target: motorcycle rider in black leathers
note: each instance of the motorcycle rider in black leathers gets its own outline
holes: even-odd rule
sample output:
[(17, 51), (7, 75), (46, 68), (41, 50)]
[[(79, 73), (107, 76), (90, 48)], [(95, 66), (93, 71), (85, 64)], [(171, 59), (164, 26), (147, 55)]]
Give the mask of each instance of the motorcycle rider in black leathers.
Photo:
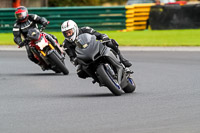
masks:
[[(43, 17), (41, 17), (35, 14), (28, 14), (28, 11), (26, 7), (22, 6), (21, 6), (17, 8), (16, 8), (15, 12), (15, 16), (17, 20), (16, 21), (13, 27), (14, 42), (20, 47), (21, 47), (25, 46), (27, 51), (28, 58), (32, 61), (37, 64), (39, 63), (37, 59), (34, 56), (29, 47), (30, 46), (25, 44), (30, 43), (26, 41), (22, 41), (21, 35), (25, 38), (23, 39), (27, 38), (28, 31), (31, 29), (38, 28), (37, 24), (42, 24), (41, 29), (46, 29), (44, 28), (48, 25), (48, 21)], [(57, 41), (57, 38), (55, 36), (46, 34), (46, 38), (53, 44), (55, 44), (54, 40), (55, 41)], [(42, 69), (44, 70), (43, 67)]]
[[(75, 65), (77, 65), (76, 61), (76, 57), (75, 48), (76, 47), (75, 40), (77, 36), (84, 33), (88, 33), (96, 36), (97, 40), (103, 40), (101, 41), (112, 40), (108, 42), (107, 41), (106, 46), (107, 46), (111, 48), (119, 55), (120, 59), (120, 60), (124, 65), (126, 67), (130, 67), (132, 65), (129, 61), (124, 58), (118, 48), (119, 45), (118, 44), (114, 39), (109, 39), (109, 38), (106, 34), (102, 34), (89, 27), (86, 27), (78, 28), (77, 24), (72, 20), (67, 20), (69, 21), (65, 21), (61, 26), (61, 30), (65, 38), (64, 42), (62, 44), (66, 52), (70, 58), (70, 61)], [(83, 72), (80, 65), (79, 65), (77, 69), (77, 73), (80, 78), (87, 78), (86, 73)]]

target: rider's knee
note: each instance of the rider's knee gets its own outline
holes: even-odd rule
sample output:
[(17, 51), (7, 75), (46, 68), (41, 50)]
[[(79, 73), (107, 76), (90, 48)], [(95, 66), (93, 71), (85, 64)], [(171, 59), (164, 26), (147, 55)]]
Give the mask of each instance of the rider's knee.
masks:
[(88, 74), (82, 70), (81, 69), (78, 73), (77, 71), (77, 74), (79, 78), (83, 78), (84, 79), (88, 77)]
[(77, 69), (77, 74), (79, 78), (83, 78), (84, 79), (90, 76), (83, 70), (82, 69), (80, 65), (79, 65)]
[(39, 61), (34, 57), (33, 53), (29, 50), (27, 50), (27, 54), (29, 59), (33, 62), (37, 64)]
[(28, 55), (28, 58), (33, 62), (37, 64), (39, 61), (32, 55)]

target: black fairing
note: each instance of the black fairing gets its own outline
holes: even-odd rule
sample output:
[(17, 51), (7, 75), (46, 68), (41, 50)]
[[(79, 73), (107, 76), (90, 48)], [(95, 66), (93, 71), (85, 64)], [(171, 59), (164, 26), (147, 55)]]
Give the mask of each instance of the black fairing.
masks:
[(76, 50), (77, 58), (85, 62), (85, 63), (89, 63), (95, 61), (100, 54), (101, 54), (105, 47), (106, 46), (102, 45), (100, 41), (96, 41), (96, 37), (93, 35), (86, 33), (84, 34), (79, 35), (77, 41), (75, 42), (77, 46), (75, 50)]

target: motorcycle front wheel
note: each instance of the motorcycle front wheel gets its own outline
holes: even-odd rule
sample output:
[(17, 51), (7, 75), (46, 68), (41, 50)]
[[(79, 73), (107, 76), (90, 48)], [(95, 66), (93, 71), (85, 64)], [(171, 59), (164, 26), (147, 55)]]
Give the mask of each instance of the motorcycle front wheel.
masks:
[(127, 79), (128, 85), (125, 87), (123, 89), (125, 93), (131, 93), (135, 91), (136, 87), (136, 85), (134, 81), (131, 77), (128, 77)]
[[(63, 62), (58, 58), (54, 52), (52, 52), (48, 55), (50, 59), (56, 66), (57, 67), (58, 67), (61, 72), (63, 72), (64, 75), (68, 75), (69, 73), (69, 72), (64, 63), (65, 62)], [(58, 71), (57, 72), (58, 74)]]
[(97, 71), (98, 77), (102, 79), (101, 80), (106, 87), (108, 87), (109, 90), (116, 96), (120, 96), (123, 92), (118, 82), (109, 72), (110, 71), (107, 71), (103, 64), (102, 64), (98, 66)]

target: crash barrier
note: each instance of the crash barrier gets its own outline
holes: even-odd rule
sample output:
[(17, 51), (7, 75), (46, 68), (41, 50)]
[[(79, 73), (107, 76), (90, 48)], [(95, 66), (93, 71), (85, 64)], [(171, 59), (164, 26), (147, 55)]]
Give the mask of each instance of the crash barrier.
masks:
[(151, 29), (155, 30), (168, 29), (191, 29), (200, 28), (200, 4), (195, 4), (197, 5), (182, 5), (184, 6), (176, 5), (170, 5), (156, 6), (152, 6), (150, 12), (150, 17), (149, 21), (150, 23)]
[(135, 4), (126, 6), (127, 11), (126, 12), (126, 19), (127, 17), (126, 24), (126, 30), (130, 31), (135, 30), (142, 30), (146, 29), (148, 24), (149, 14), (151, 6), (153, 6), (156, 4), (152, 3), (148, 3), (146, 4)]
[[(125, 23), (126, 17), (125, 12), (126, 10), (124, 6), (105, 7), (97, 6), (93, 6), (91, 7), (64, 7), (34, 8), (28, 8), (29, 14), (36, 14), (43, 17), (47, 18), (47, 20), (51, 22), (50, 23), (47, 28), (46, 30), (53, 31), (60, 31), (60, 27), (63, 22), (70, 19), (76, 21), (79, 27), (85, 26), (89, 26), (97, 30), (117, 30), (124, 29), (126, 28)], [(15, 19), (14, 15), (15, 9), (13, 8), (1, 8), (0, 11), (0, 32), (12, 32), (12, 28), (15, 21)]]

